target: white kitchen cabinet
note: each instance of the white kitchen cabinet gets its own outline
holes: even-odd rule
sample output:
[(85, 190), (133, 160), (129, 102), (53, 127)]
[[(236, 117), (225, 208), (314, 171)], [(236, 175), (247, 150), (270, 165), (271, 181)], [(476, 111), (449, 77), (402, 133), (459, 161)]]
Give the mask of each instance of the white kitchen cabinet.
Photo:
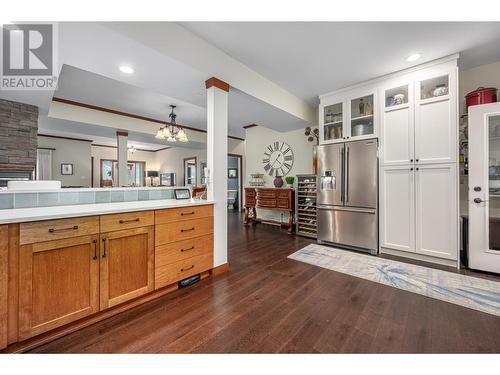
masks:
[(420, 165), (415, 168), (415, 185), (416, 239), (416, 253), (430, 256), (456, 260), (458, 256), (458, 206), (456, 197), (457, 191), (457, 164), (436, 164)]
[(327, 144), (367, 139), (373, 138), (377, 136), (378, 108), (377, 93), (375, 87), (370, 89), (354, 90), (342, 93), (322, 102), (319, 107), (319, 116), (320, 144)]
[(413, 101), (413, 86), (411, 82), (405, 83), (396, 83), (383, 87), (381, 90), (384, 100), (382, 107), (380, 138), (380, 163), (382, 166), (395, 165), (408, 165), (414, 162), (414, 124)]
[(458, 122), (456, 92), (456, 70), (450, 70), (448, 73), (416, 81), (415, 90), (415, 161), (420, 164), (435, 163), (453, 163), (457, 162), (458, 149), (457, 141), (458, 133), (457, 126)]
[(414, 168), (407, 166), (387, 166), (381, 168), (380, 185), (380, 246), (397, 250), (408, 252), (415, 252), (415, 219)]

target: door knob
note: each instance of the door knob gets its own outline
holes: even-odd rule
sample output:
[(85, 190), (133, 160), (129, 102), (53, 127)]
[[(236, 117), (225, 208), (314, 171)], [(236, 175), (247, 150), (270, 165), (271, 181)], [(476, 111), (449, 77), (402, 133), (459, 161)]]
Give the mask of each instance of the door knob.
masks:
[(475, 192), (480, 192), (482, 190), (480, 186), (475, 186), (474, 189)]
[(473, 200), (475, 201), (473, 202), (478, 204), (483, 202), (484, 201), (480, 198), (476, 198)]

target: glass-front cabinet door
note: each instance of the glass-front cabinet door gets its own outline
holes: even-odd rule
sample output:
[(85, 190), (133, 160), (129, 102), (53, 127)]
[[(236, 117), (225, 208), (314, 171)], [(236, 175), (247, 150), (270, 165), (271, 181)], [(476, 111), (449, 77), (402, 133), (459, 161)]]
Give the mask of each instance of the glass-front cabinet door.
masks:
[(352, 139), (361, 138), (365, 138), (375, 135), (374, 117), (375, 105), (374, 94), (364, 96), (355, 98), (350, 100), (350, 131), (349, 137)]
[(344, 123), (343, 118), (343, 103), (339, 102), (334, 104), (325, 106), (323, 112), (323, 137), (324, 141), (342, 140), (345, 136), (343, 126)]
[(475, 269), (498, 273), (500, 273), (500, 103), (487, 104), (469, 107), (469, 205), (468, 209), (469, 235), (469, 267)]

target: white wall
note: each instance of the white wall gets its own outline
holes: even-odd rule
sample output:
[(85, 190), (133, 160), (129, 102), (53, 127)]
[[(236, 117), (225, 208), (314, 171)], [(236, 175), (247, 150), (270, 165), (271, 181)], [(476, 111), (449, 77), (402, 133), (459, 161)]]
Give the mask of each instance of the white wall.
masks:
[(245, 151), (246, 163), (244, 184), (247, 185), (250, 178), (250, 174), (257, 173), (264, 173), (265, 175), (266, 186), (270, 187), (274, 187), (273, 182), (274, 178), (265, 173), (262, 161), (265, 156), (266, 147), (276, 141), (281, 141), (286, 143), (292, 148), (294, 155), (294, 163), (288, 175), (293, 176), (300, 174), (308, 174), (313, 172), (313, 150), (314, 142), (308, 142), (303, 129), (287, 132), (279, 132), (260, 126), (248, 128), (246, 132)]
[[(286, 142), (292, 149), (294, 154), (294, 163), (288, 175), (293, 176), (300, 174), (309, 174), (313, 172), (313, 152), (314, 142), (308, 142), (303, 129), (287, 132), (279, 132), (260, 126), (246, 129), (245, 146), (245, 155), (244, 186), (248, 186), (248, 182), (250, 178), (250, 174), (257, 173), (264, 173), (264, 177), (267, 187), (274, 187), (273, 182), (274, 178), (265, 173), (262, 161), (264, 158), (264, 153), (268, 145), (276, 141)], [(281, 211), (263, 210), (258, 210), (258, 216), (265, 219), (280, 221), (288, 221), (288, 214)]]
[[(112, 147), (105, 147), (92, 145), (91, 148), (91, 154), (94, 158), (94, 183), (93, 187), (100, 187), (100, 160), (103, 159), (117, 160), (117, 149)], [(157, 170), (157, 160), (155, 152), (145, 151), (136, 150), (133, 154), (128, 153), (128, 161), (142, 161), (146, 163), (146, 170)]]
[[(76, 186), (91, 187), (91, 143), (87, 141), (80, 141), (42, 136), (38, 136), (38, 147), (54, 148), (52, 163), (52, 179), (61, 181), (62, 186)], [(66, 163), (73, 164), (73, 175), (61, 175), (61, 163)]]
[(201, 176), (200, 169), (200, 161), (206, 161), (207, 149), (174, 148), (169, 149), (156, 152), (156, 161), (158, 169), (161, 173), (176, 173), (177, 183), (178, 186), (184, 185), (184, 159), (193, 157), (197, 157), (197, 185), (199, 185)]
[[(500, 90), (500, 60), (499, 62), (488, 64), (465, 70), (459, 72), (459, 78), (460, 108), (460, 114), (466, 113), (465, 108), (465, 95), (481, 86), (486, 87), (495, 87)], [(497, 98), (500, 94), (500, 92), (497, 92)]]

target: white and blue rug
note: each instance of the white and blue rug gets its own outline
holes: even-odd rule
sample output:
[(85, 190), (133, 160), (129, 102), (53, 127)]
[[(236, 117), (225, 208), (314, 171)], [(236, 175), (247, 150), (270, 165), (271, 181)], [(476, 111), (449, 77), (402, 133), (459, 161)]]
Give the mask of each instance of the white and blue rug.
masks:
[(368, 280), (466, 307), (495, 315), (500, 316), (500, 282), (478, 278), (430, 268), (372, 256), (350, 251), (315, 244), (311, 244), (306, 247), (292, 254), (288, 258)]

